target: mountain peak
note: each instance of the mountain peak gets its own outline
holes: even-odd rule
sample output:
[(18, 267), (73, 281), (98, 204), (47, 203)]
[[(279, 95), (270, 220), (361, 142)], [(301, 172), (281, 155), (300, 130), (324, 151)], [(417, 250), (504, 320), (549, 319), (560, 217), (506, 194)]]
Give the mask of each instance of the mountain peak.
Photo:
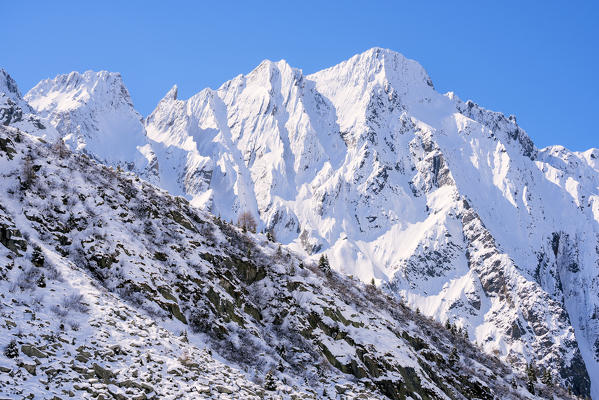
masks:
[(3, 93), (11, 99), (17, 101), (21, 101), (22, 97), (17, 85), (13, 78), (3, 69), (0, 69), (0, 93)]
[(178, 92), (178, 87), (176, 84), (172, 86), (172, 87), (166, 94), (161, 101), (176, 100), (177, 100)]
[(275, 61), (267, 60), (263, 60), (255, 69), (245, 76), (248, 80), (253, 81), (255, 80), (259, 82), (264, 83), (267, 81), (272, 81), (277, 75), (288, 76), (296, 75), (297, 73), (301, 74), (301, 71), (296, 69), (292, 67), (284, 60)]
[(88, 70), (82, 73), (77, 71), (73, 71), (67, 74), (61, 74), (52, 79), (47, 79), (42, 81), (36, 87), (44, 83), (52, 83), (61, 86), (65, 88), (72, 89), (82, 85), (93, 85), (99, 82), (112, 82), (123, 85), (121, 74), (104, 70), (98, 71)]
[(391, 50), (378, 47), (373, 47), (334, 66), (315, 73), (309, 76), (311, 80), (326, 82), (326, 86), (331, 85), (335, 86), (340, 85), (344, 87), (348, 85), (362, 87), (369, 86), (369, 82), (377, 82), (384, 85), (389, 84), (397, 89), (404, 88), (404, 93), (408, 88), (415, 89), (419, 88), (427, 90), (434, 87), (430, 78), (423, 67), (417, 62), (407, 58), (400, 53)]
[(396, 51), (386, 48), (375, 46), (361, 53), (357, 54), (357, 56), (369, 57), (374, 58), (381, 59), (387, 56), (399, 56), (405, 58), (402, 54)]
[(143, 173), (151, 157), (140, 153), (140, 149), (148, 143), (141, 116), (134, 108), (128, 91), (124, 84), (120, 73), (105, 71), (86, 71), (83, 73), (73, 72), (42, 81), (28, 92), (25, 98), (41, 117), (57, 130), (71, 148), (87, 152), (102, 162), (113, 165), (122, 165), (129, 169)]
[(273, 61), (268, 59), (264, 59), (254, 70), (258, 70), (264, 68), (273, 68), (282, 69), (286, 68), (293, 69), (288, 63), (286, 60), (282, 59), (278, 61)]
[(236, 92), (248, 86), (253, 86), (269, 90), (283, 86), (289, 87), (304, 78), (301, 70), (290, 66), (285, 60), (274, 61), (268, 60), (263, 60), (257, 67), (247, 74), (241, 74), (223, 84), (219, 87), (218, 91), (223, 93), (234, 87)]
[(115, 106), (122, 102), (132, 107), (132, 102), (128, 91), (124, 84), (120, 73), (105, 71), (93, 71), (89, 70), (82, 73), (74, 71), (68, 74), (59, 75), (52, 79), (47, 79), (40, 82), (26, 94), (25, 98), (33, 108), (42, 113), (50, 109), (55, 110), (68, 110), (77, 108), (84, 104), (90, 103), (96, 103)]

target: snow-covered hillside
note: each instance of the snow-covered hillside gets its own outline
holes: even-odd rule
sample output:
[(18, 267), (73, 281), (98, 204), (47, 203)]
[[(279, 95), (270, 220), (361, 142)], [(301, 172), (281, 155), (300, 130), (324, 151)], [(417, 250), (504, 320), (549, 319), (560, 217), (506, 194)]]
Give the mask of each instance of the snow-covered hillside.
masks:
[[(438, 94), (422, 66), (393, 51), (374, 48), (331, 68), (307, 76), (283, 62), (263, 61), (254, 71), (227, 81), (218, 90), (206, 89), (186, 100), (178, 99), (175, 85), (159, 103), (154, 112), (141, 123), (119, 76), (107, 72), (64, 75), (41, 83), (24, 96), (47, 124), (57, 128), (73, 149), (81, 148), (100, 161), (123, 166), (133, 163), (136, 171), (175, 195), (185, 196), (191, 204), (228, 220), (234, 220), (246, 210), (259, 219), (259, 229), (271, 230), (279, 242), (315, 261), (326, 252), (334, 269), (368, 283), (373, 277), (379, 288), (443, 323), (448, 320), (467, 331), (471, 341), (522, 370), (527, 361), (551, 370), (558, 380), (577, 394), (599, 396), (599, 150), (575, 153), (559, 147), (538, 150), (513, 117), (490, 111), (450, 93)], [(119, 157), (110, 159), (106, 150), (118, 143)]]
[(0, 342), (0, 393), (11, 398), (218, 398), (319, 399), (323, 398), (398, 399), (501, 399), (572, 398), (562, 389), (536, 381), (533, 396), (526, 388), (524, 377), (469, 343), (461, 330), (445, 327), (399, 303), (371, 285), (366, 285), (315, 265), (309, 265), (262, 234), (250, 233), (194, 208), (180, 197), (173, 197), (131, 174), (105, 167), (80, 154), (67, 152), (10, 127), (0, 127), (0, 169), (2, 176), (0, 196)]

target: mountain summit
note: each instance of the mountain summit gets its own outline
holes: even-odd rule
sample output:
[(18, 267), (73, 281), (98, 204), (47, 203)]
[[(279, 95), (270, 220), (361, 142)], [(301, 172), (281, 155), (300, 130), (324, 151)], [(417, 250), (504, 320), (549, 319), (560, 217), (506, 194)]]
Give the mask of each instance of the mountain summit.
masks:
[(154, 159), (153, 155), (149, 147), (142, 121), (141, 115), (134, 110), (129, 93), (123, 82), (120, 74), (103, 71), (97, 72), (87, 71), (82, 74), (73, 72), (40, 82), (26, 94), (25, 99), (37, 113), (59, 132), (63, 139), (71, 148), (85, 152), (103, 162), (121, 166), (128, 170), (134, 170), (142, 174), (149, 169)]

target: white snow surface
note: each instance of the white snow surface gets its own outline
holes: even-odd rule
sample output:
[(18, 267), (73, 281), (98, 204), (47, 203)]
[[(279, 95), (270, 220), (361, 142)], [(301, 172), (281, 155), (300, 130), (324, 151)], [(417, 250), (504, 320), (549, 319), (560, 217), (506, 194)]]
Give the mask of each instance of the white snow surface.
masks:
[[(333, 67), (307, 76), (283, 62), (264, 61), (248, 75), (239, 75), (216, 90), (206, 89), (186, 100), (178, 99), (175, 85), (142, 123), (118, 74), (103, 72), (72, 73), (39, 83), (24, 98), (76, 148), (81, 148), (108, 163), (134, 163), (136, 171), (154, 171), (145, 174), (171, 193), (187, 197), (193, 205), (208, 210), (226, 220), (235, 220), (243, 210), (259, 218), (259, 229), (272, 230), (279, 241), (315, 260), (324, 251), (335, 269), (368, 282), (373, 278), (380, 286), (442, 322), (449, 319), (468, 330), (471, 339), (504, 360), (520, 365), (527, 359), (552, 369), (566, 381), (592, 382), (593, 399), (599, 396), (599, 149), (576, 153), (559, 146), (538, 150), (513, 117), (486, 110), (470, 101), (462, 102), (454, 93), (438, 94), (424, 69), (416, 62), (388, 49), (373, 48)], [(588, 376), (574, 376), (584, 362)]]

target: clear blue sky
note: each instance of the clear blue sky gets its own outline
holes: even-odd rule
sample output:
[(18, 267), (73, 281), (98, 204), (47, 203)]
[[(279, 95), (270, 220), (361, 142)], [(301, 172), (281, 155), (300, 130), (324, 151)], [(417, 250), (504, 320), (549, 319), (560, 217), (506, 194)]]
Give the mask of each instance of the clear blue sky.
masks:
[(310, 73), (335, 64), (373, 46), (390, 48), (420, 62), (428, 72), (440, 92), (452, 90), (462, 99), (471, 99), (485, 107), (517, 116), (519, 123), (540, 147), (551, 144), (562, 144), (576, 151), (599, 146), (599, 133), (596, 121), (599, 112), (599, 6), (597, 1), (482, 1), (384, 1), (342, 2), (305, 0), (300, 2), (224, 1), (153, 2), (149, 1), (94, 2), (90, 1), (11, 1), (2, 3), (0, 31), (0, 63), (15, 79), (24, 93), (40, 80), (73, 70), (102, 69), (121, 72), (137, 109), (145, 116), (173, 84), (178, 83), (180, 97), (187, 98), (205, 87), (216, 87), (240, 73), (248, 73), (264, 59), (285, 59), (293, 66)]

